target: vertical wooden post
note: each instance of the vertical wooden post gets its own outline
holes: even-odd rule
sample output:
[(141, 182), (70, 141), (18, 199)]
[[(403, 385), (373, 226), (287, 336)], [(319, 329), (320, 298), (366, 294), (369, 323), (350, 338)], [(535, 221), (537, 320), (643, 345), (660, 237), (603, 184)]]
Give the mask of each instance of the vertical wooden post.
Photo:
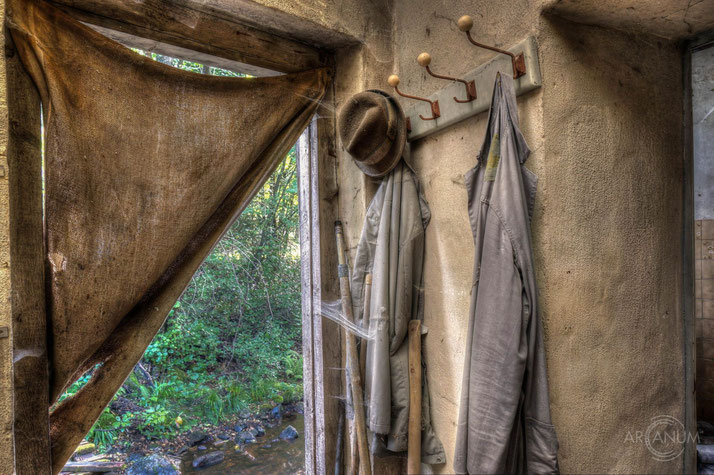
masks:
[[(364, 293), (363, 322), (362, 327), (369, 330), (371, 293), (372, 281), (372, 273), (366, 273), (364, 281)], [(363, 381), (364, 381), (366, 370), (367, 342), (363, 339), (360, 345), (360, 373)]]
[[(364, 412), (363, 389), (359, 372), (359, 358), (357, 352), (355, 335), (345, 329), (345, 349), (347, 360), (347, 369), (350, 374), (350, 381), (358, 449), (360, 465), (360, 474), (371, 475), (370, 457), (367, 442), (366, 425)], [(338, 220), (335, 227), (338, 262), (338, 273), (343, 314), (346, 320), (350, 323), (354, 323), (349, 277), (346, 263), (342, 225)]]
[(322, 302), (336, 300), (338, 291), (335, 277), (336, 259), (335, 242), (331, 226), (321, 226), (321, 221), (331, 223), (336, 215), (335, 199), (334, 117), (333, 92), (330, 88), (316, 116), (298, 142), (299, 198), (303, 319), (303, 354), (304, 360), (306, 464), (305, 471), (307, 475), (327, 473), (333, 469), (335, 462), (337, 439), (334, 435), (339, 424), (340, 400), (342, 385), (340, 327), (335, 323), (321, 317)]
[(10, 193), (10, 269), (12, 294), (11, 307), (13, 326), (14, 417), (15, 473), (22, 475), (51, 474), (49, 419), (49, 389), (44, 264), (43, 210), (40, 102), (36, 88), (22, 66), (13, 45), (6, 48), (9, 123), (8, 170)]
[(314, 281), (314, 264), (313, 260), (315, 236), (312, 227), (311, 196), (313, 183), (311, 175), (311, 137), (315, 135), (314, 120), (303, 133), (298, 141), (297, 148), (299, 221), (301, 264), (301, 284), (303, 363), (304, 434), (305, 442), (305, 474), (312, 475), (316, 473), (316, 442), (315, 438), (316, 428), (315, 399), (316, 374), (315, 367), (313, 321), (315, 317), (313, 297)]
[(421, 320), (413, 320), (409, 322), (408, 336), (409, 335), (408, 349), (409, 357), (409, 392), (410, 396), (409, 403), (408, 442), (407, 473), (413, 475), (421, 473), (420, 467), (421, 453), (422, 385), (421, 344)]

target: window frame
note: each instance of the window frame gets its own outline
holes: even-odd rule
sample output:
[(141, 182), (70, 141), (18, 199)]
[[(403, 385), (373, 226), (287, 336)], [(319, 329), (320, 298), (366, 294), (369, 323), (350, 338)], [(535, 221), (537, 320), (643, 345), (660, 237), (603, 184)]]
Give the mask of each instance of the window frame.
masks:
[[(8, 161), (10, 196), (11, 299), (14, 381), (13, 436), (15, 473), (51, 473), (51, 453), (49, 427), (47, 343), (44, 280), (45, 256), (40, 168), (41, 154), (39, 101), (36, 90), (15, 55), (9, 59), (7, 80), (9, 119)], [(298, 142), (300, 229), (305, 412), (305, 466), (307, 474), (326, 473), (334, 464), (336, 438), (327, 434), (336, 434), (341, 390), (341, 345), (338, 327), (320, 317), (320, 302), (337, 299), (335, 243), (321, 222), (337, 215), (328, 184), (335, 176), (335, 163), (328, 145), (334, 143), (334, 120), (333, 93), (330, 89), (324, 103)], [(332, 52), (267, 33), (215, 14), (191, 10), (198, 23), (217, 28), (195, 28), (170, 20), (175, 17), (169, 13), (157, 26), (157, 15), (148, 15), (141, 8), (177, 9), (176, 5), (160, 1), (148, 6), (124, 0), (98, 1), (75, 2), (89, 9), (65, 8), (75, 17), (124, 45), (253, 75), (298, 71), (333, 64)], [(16, 357), (25, 348), (39, 349), (40, 357), (29, 359)], [(244, 44), (225, 35), (249, 35)]]

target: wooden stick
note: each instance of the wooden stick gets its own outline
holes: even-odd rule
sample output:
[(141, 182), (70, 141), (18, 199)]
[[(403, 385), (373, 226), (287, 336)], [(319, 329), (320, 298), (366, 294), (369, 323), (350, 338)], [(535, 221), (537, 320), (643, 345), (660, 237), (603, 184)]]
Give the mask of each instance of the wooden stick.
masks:
[(409, 391), (410, 395), (409, 404), (408, 439), (407, 473), (410, 475), (421, 473), (420, 467), (421, 453), (421, 427), (422, 379), (421, 356), (421, 320), (411, 320), (409, 324)]
[(68, 462), (61, 470), (61, 472), (70, 472), (74, 473), (89, 472), (94, 472), (103, 473), (120, 470), (123, 468), (124, 464), (121, 462), (98, 462), (90, 463), (78, 462), (80, 463)]
[[(369, 329), (370, 306), (371, 294), (372, 277), (371, 273), (366, 273), (364, 283), (365, 288), (364, 292), (363, 311), (363, 316), (362, 329)], [(361, 381), (364, 381), (366, 373), (366, 366), (367, 344), (367, 340), (361, 340), (359, 346), (360, 372)], [(359, 465), (356, 450), (357, 449), (356, 444), (357, 440), (355, 435), (352, 440), (353, 444), (352, 448), (353, 457), (352, 461), (353, 465), (353, 469), (351, 475), (356, 475), (358, 466)]]
[(354, 415), (354, 406), (351, 388), (351, 378), (349, 369), (347, 369), (346, 354), (343, 355), (344, 360), (343, 367), (345, 367), (345, 388), (346, 394), (345, 415), (347, 422), (347, 427), (349, 438), (349, 458), (348, 475), (357, 475), (359, 472), (359, 463), (357, 437)]
[[(360, 473), (364, 475), (371, 475), (371, 470), (366, 431), (363, 396), (359, 367), (359, 358), (357, 352), (355, 335), (345, 329), (345, 337), (346, 343), (345, 347), (347, 358), (347, 368), (350, 374), (350, 380), (356, 433), (360, 464)], [(344, 241), (341, 221), (335, 221), (336, 240), (338, 255), (338, 272), (342, 309), (345, 317), (350, 323), (354, 323), (348, 268), (346, 262)]]
[[(346, 411), (344, 410), (339, 412), (338, 427), (334, 471), (334, 475), (342, 475), (343, 471), (343, 447), (344, 427), (346, 416)], [(346, 406), (346, 404), (341, 404), (342, 406)]]
[[(368, 331), (369, 327), (371, 294), (372, 280), (372, 274), (368, 272), (365, 276), (364, 285), (364, 304), (362, 328)], [(364, 380), (366, 373), (367, 340), (362, 340), (360, 343), (360, 370), (362, 379)]]

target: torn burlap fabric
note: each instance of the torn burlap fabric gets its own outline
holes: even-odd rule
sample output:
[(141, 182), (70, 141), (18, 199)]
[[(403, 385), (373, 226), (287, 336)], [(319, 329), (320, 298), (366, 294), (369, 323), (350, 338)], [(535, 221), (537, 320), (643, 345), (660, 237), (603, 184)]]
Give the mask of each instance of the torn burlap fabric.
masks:
[(41, 94), (46, 131), (46, 233), (50, 387), (50, 403), (85, 372), (96, 367), (92, 379), (78, 394), (60, 404), (51, 414), (53, 469), (57, 473), (131, 371), (207, 254), (287, 153), (311, 119), (324, 94), (328, 75), (326, 69), (268, 78), (233, 78), (208, 76), (178, 70), (143, 57), (106, 38), (41, 0), (12, 0), (8, 2), (8, 24), (22, 60)]

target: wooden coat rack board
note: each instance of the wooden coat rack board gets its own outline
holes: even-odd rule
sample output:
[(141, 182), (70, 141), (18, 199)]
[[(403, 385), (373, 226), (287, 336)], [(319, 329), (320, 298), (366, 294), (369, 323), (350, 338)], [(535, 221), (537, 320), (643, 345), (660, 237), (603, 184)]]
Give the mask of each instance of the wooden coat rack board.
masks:
[[(468, 90), (462, 82), (452, 82), (427, 98), (431, 103), (436, 103), (437, 117), (433, 119), (434, 105), (414, 96), (406, 95), (398, 91), (403, 96), (422, 100), (407, 107), (405, 111), (411, 129), (407, 138), (409, 142), (422, 138), (489, 109), (492, 95), (494, 82), (497, 72), (513, 74), (511, 58), (504, 54), (497, 54), (488, 62), (477, 67), (460, 78), (468, 84), (472, 80), (475, 86), (476, 98), (468, 102), (457, 102), (455, 98), (462, 100), (467, 97)], [(517, 61), (521, 61), (519, 55), (523, 53), (523, 59), (521, 64), (525, 65), (525, 72), (515, 80), (516, 95), (520, 95), (542, 86), (542, 80), (538, 60), (536, 39), (530, 36), (508, 50), (516, 55)], [(420, 64), (428, 67), (430, 57), (421, 55), (419, 59)], [(391, 76), (389, 82), (395, 89), (399, 82), (397, 76)]]

